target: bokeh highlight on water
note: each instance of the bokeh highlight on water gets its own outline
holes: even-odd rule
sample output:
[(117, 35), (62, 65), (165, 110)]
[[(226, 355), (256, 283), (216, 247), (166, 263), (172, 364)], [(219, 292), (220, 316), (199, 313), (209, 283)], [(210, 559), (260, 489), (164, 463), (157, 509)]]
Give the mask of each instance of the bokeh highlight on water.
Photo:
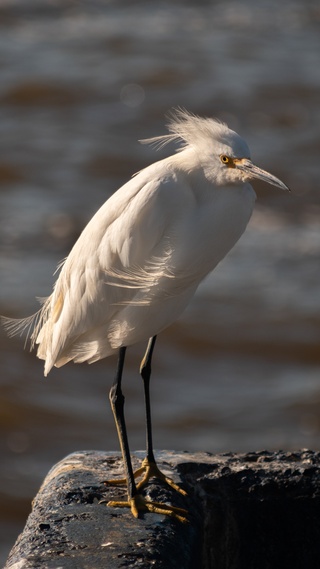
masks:
[[(195, 299), (178, 323), (160, 335), (155, 356), (152, 389), (155, 447), (216, 452), (305, 447), (319, 449), (320, 363), (319, 341), (320, 169), (319, 158), (320, 78), (320, 10), (317, 1), (225, 2), (85, 2), (19, 0), (0, 4), (0, 265), (1, 271), (0, 314), (23, 317), (37, 310), (35, 298), (50, 294), (55, 266), (64, 258), (92, 213), (133, 173), (174, 148), (157, 153), (136, 140), (166, 132), (164, 114), (179, 104), (198, 114), (218, 117), (247, 138), (254, 162), (281, 178), (293, 189), (291, 195), (255, 183), (259, 201), (248, 230), (234, 250), (200, 288)], [(90, 366), (68, 365), (42, 380), (42, 362), (23, 348), (22, 339), (10, 339), (0, 334), (1, 395), (1, 517), (2, 561), (30, 510), (30, 502), (49, 467), (67, 453), (84, 449), (119, 449), (107, 396), (115, 366), (114, 357)], [(143, 396), (137, 368), (144, 346), (130, 349), (124, 382), (131, 449), (144, 448)]]

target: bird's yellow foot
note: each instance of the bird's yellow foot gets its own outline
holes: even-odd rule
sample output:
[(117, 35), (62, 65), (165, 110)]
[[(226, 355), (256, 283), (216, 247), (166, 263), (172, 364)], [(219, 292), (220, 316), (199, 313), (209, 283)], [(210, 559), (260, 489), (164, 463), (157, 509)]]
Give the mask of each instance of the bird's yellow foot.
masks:
[[(135, 479), (143, 475), (142, 481), (141, 479), (137, 484), (137, 490), (141, 490), (148, 483), (151, 478), (156, 478), (161, 480), (175, 490), (184, 496), (186, 496), (187, 492), (178, 486), (173, 480), (162, 473), (155, 462), (150, 462), (146, 457), (142, 462), (141, 467), (134, 471), (134, 477)], [(110, 485), (123, 485), (127, 483), (126, 479), (113, 479), (105, 481), (105, 484)]]
[(139, 511), (147, 511), (158, 514), (167, 515), (178, 520), (183, 523), (187, 523), (188, 521), (187, 517), (188, 513), (187, 510), (162, 503), (150, 501), (145, 498), (140, 494), (136, 494), (135, 496), (127, 501), (112, 501), (106, 502), (108, 507), (126, 507), (130, 508), (132, 513), (135, 518), (139, 518)]

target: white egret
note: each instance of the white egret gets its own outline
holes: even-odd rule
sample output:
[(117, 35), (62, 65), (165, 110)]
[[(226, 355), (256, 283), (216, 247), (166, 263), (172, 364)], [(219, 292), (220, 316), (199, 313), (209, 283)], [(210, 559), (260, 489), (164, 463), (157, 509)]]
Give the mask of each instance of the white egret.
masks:
[[(249, 148), (244, 140), (224, 124), (212, 119), (199, 117), (179, 109), (170, 121), (168, 135), (152, 138), (149, 142), (163, 144), (176, 140), (181, 144), (178, 152), (143, 169), (108, 199), (87, 225), (64, 262), (52, 293), (34, 317), (10, 324), (12, 333), (33, 325), (32, 346), (38, 344), (37, 356), (45, 361), (44, 375), (47, 375), (53, 366), (60, 367), (70, 361), (91, 363), (119, 351), (118, 369), (110, 393), (110, 400), (118, 432), (124, 464), (128, 495), (126, 502), (108, 502), (112, 506), (128, 506), (137, 518), (140, 509), (154, 511), (185, 520), (186, 511), (146, 500), (140, 491), (152, 476), (162, 478), (182, 494), (186, 493), (162, 474), (156, 464), (152, 444), (149, 387), (152, 354), (157, 334), (172, 323), (182, 313), (204, 277), (216, 267), (243, 234), (252, 213), (256, 195), (248, 181), (257, 178), (287, 191), (287, 186), (276, 177), (251, 163)], [(124, 417), (124, 400), (121, 384), (126, 348), (140, 341), (150, 339), (140, 369), (144, 383), (147, 424), (147, 452), (141, 468), (133, 473)], [(137, 484), (135, 480), (141, 474), (144, 478)]]

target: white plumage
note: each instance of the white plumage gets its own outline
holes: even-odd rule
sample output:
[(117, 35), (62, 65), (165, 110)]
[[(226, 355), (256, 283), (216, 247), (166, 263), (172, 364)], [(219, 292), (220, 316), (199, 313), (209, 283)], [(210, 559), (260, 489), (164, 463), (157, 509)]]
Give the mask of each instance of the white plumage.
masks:
[[(150, 511), (171, 516), (183, 522), (187, 521), (187, 510), (151, 501), (141, 493), (152, 476), (158, 478), (184, 496), (185, 491), (159, 470), (153, 453), (150, 395), (149, 388), (152, 356), (157, 334), (175, 320), (185, 308), (202, 280), (232, 248), (244, 231), (251, 215), (255, 199), (255, 193), (247, 181), (251, 178), (259, 178), (283, 189), (288, 189), (280, 180), (251, 164), (247, 143), (225, 125), (211, 119), (204, 119), (179, 110), (169, 126), (170, 134), (150, 141), (162, 145), (172, 140), (182, 143), (179, 152), (144, 169), (121, 188), (103, 205), (87, 225), (62, 266), (52, 293), (35, 316), (18, 322), (6, 321), (7, 327), (13, 333), (33, 326), (32, 345), (38, 344), (38, 357), (45, 360), (45, 376), (55, 364), (58, 368), (70, 361), (91, 363), (119, 351), (117, 371), (109, 396), (117, 428), (124, 463), (125, 480), (108, 480), (108, 485), (127, 483), (128, 501), (106, 501), (109, 507), (129, 507), (134, 516), (138, 517), (140, 511)], [(146, 419), (146, 457), (137, 471), (133, 471), (124, 416), (124, 398), (121, 386), (126, 347), (149, 338), (148, 346), (140, 367), (140, 373), (144, 383)]]
[[(45, 376), (55, 366), (59, 367), (70, 361), (91, 363), (112, 354), (120, 348), (154, 336), (173, 322), (185, 308), (202, 280), (232, 248), (244, 231), (250, 218), (256, 195), (246, 180), (256, 177), (282, 188), (287, 188), (280, 180), (254, 166), (250, 160), (249, 149), (244, 140), (225, 125), (212, 119), (201, 118), (179, 110), (169, 125), (170, 134), (149, 140), (160, 145), (172, 141), (179, 141), (182, 145), (177, 153), (142, 170), (105, 202), (85, 228), (62, 266), (52, 293), (36, 316), (31, 340), (38, 345), (38, 357), (45, 360)], [(30, 325), (30, 319), (12, 326), (13, 331)]]

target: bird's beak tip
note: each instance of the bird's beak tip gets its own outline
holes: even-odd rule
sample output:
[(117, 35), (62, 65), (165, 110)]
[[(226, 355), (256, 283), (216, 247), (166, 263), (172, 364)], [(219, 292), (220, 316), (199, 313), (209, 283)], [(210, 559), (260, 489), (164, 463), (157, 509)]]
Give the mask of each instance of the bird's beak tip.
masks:
[(236, 162), (236, 167), (246, 174), (250, 180), (252, 178), (258, 179), (286, 191), (291, 192), (290, 188), (283, 182), (278, 178), (272, 174), (260, 168), (252, 163), (251, 160), (245, 159), (241, 160), (234, 161)]

